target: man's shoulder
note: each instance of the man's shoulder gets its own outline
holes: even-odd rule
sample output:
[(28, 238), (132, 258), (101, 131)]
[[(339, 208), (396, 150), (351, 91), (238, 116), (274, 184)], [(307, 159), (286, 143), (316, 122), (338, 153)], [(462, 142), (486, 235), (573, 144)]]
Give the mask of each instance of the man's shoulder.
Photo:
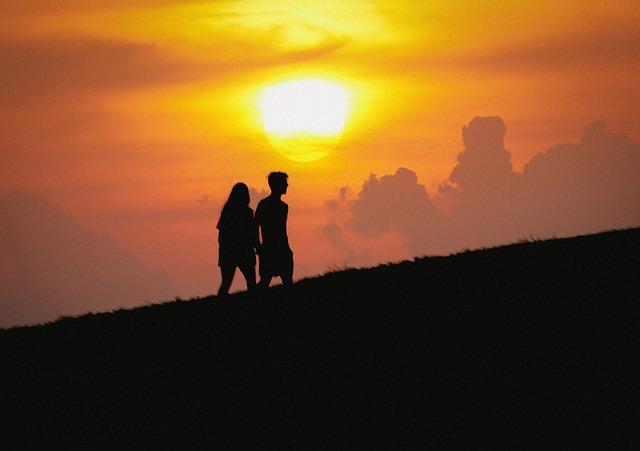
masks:
[(261, 206), (264, 206), (269, 204), (272, 203), (272, 200), (270, 196), (269, 196), (260, 200), (257, 205), (257, 208)]
[(268, 196), (258, 202), (258, 207), (263, 206), (279, 206), (277, 205), (284, 206), (288, 206), (285, 202), (278, 198), (273, 196)]

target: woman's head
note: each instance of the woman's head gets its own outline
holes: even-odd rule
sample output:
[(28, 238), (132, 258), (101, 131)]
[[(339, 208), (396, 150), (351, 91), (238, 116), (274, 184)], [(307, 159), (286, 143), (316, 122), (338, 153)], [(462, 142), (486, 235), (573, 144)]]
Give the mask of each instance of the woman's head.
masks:
[(250, 202), (250, 197), (249, 190), (246, 184), (240, 182), (234, 185), (231, 191), (227, 202), (227, 206), (236, 207), (248, 207)]

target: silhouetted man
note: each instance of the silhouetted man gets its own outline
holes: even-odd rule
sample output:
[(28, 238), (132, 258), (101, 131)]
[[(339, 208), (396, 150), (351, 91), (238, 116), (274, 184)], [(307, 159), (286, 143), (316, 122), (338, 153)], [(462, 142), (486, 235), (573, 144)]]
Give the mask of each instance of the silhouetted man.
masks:
[(271, 191), (270, 195), (258, 203), (255, 217), (261, 236), (261, 244), (259, 248), (259, 271), (260, 277), (259, 286), (263, 288), (268, 287), (273, 277), (280, 277), (284, 285), (291, 285), (293, 272), (293, 254), (289, 245), (286, 227), (288, 212), (288, 205), (281, 200), (281, 196), (286, 193), (288, 185), (288, 174), (281, 172), (271, 172), (268, 177), (268, 181)]

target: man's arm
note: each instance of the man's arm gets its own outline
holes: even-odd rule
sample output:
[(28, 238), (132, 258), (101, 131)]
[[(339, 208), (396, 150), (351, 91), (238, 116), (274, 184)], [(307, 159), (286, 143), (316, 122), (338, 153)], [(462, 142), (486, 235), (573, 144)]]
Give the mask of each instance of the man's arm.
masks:
[(262, 203), (259, 203), (256, 209), (255, 216), (255, 236), (256, 246), (255, 244), (256, 253), (259, 254), (262, 246), (261, 234), (262, 230), (263, 218), (263, 212)]

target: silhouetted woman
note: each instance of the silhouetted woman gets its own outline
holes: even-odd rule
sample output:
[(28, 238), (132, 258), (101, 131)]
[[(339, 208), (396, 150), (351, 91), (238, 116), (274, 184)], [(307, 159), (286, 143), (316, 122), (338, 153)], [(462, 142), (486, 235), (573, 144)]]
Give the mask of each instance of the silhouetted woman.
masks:
[(240, 269), (246, 280), (248, 290), (253, 290), (256, 285), (255, 267), (256, 263), (255, 250), (258, 243), (258, 232), (254, 217), (253, 210), (249, 207), (250, 197), (247, 185), (243, 183), (237, 183), (232, 189), (228, 199), (223, 208), (217, 227), (218, 231), (219, 255), (218, 265), (221, 267), (222, 282), (217, 295), (227, 294), (232, 283), (236, 268)]

